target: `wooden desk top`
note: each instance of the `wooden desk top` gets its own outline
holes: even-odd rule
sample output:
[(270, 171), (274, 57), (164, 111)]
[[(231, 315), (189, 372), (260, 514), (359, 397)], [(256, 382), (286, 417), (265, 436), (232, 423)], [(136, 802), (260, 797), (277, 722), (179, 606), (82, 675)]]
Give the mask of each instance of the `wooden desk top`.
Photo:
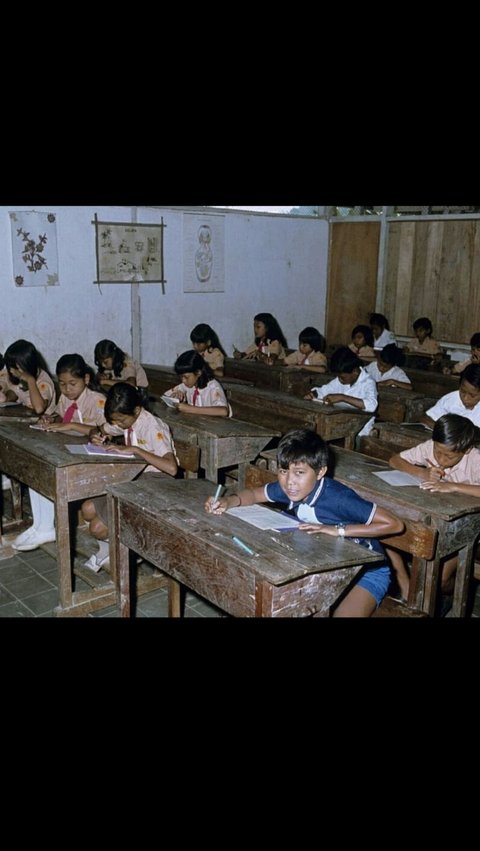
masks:
[(337, 447), (330, 446), (334, 461), (333, 476), (362, 495), (362, 490), (375, 497), (378, 504), (389, 507), (403, 519), (408, 516), (412, 509), (420, 516), (438, 517), (443, 520), (451, 521), (462, 516), (480, 512), (480, 501), (474, 497), (456, 493), (433, 493), (415, 486), (393, 487), (374, 475), (374, 471), (391, 470), (389, 465), (370, 456)]
[(24, 422), (6, 422), (0, 418), (0, 445), (7, 441), (12, 449), (17, 447), (37, 458), (56, 467), (61, 467), (91, 464), (96, 465), (106, 463), (137, 464), (143, 469), (145, 462), (120, 456), (90, 456), (86, 454), (72, 454), (65, 448), (65, 444), (85, 444), (87, 441), (85, 436), (76, 435), (63, 432), (47, 432), (30, 428), (29, 424)]
[(431, 439), (432, 437), (432, 430), (426, 428), (420, 424), (413, 423), (409, 424), (402, 423), (376, 422), (375, 429), (380, 439), (399, 447), (396, 451), (401, 451), (412, 447)]
[[(126, 505), (140, 509), (146, 524), (162, 524), (179, 537), (186, 534), (194, 546), (202, 547), (207, 545), (221, 557), (237, 563), (273, 585), (281, 585), (303, 576), (382, 560), (383, 556), (343, 539), (320, 535), (311, 536), (299, 531), (280, 533), (270, 530), (261, 530), (227, 513), (218, 517), (204, 511), (204, 502), (213, 492), (212, 484), (203, 480), (164, 480), (160, 489), (157, 483), (141, 479), (137, 482), (107, 487), (107, 491)], [(258, 555), (252, 556), (240, 549), (232, 540), (232, 535), (237, 536)]]
[(0, 421), (4, 419), (12, 421), (20, 421), (18, 422), (29, 420), (32, 422), (38, 421), (39, 415), (32, 409), (20, 404), (16, 404), (14, 405), (9, 405), (5, 407), (0, 407)]
[(154, 412), (169, 425), (174, 436), (174, 429), (190, 429), (194, 432), (213, 437), (220, 438), (243, 437), (265, 437), (265, 442), (276, 436), (280, 436), (280, 432), (249, 422), (234, 418), (183, 414), (175, 409), (170, 408), (164, 402), (159, 402), (154, 405)]

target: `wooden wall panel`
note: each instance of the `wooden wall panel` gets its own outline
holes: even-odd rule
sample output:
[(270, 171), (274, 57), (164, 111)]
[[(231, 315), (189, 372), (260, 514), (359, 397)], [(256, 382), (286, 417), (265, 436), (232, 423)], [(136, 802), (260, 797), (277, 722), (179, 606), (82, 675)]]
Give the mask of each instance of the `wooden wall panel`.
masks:
[(329, 277), (327, 301), (326, 330), (327, 344), (348, 345), (351, 341), (351, 331), (356, 324), (368, 324), (369, 314), (375, 310), (380, 221), (367, 222), (332, 223), (330, 233), (330, 250)]
[(390, 222), (389, 227), (386, 258), (384, 312), (389, 320), (391, 329), (401, 335), (413, 335), (412, 324), (415, 319), (423, 315), (431, 319), (436, 337), (447, 342), (467, 343), (473, 333), (480, 330), (480, 222), (476, 220), (465, 221), (452, 220), (433, 222)]

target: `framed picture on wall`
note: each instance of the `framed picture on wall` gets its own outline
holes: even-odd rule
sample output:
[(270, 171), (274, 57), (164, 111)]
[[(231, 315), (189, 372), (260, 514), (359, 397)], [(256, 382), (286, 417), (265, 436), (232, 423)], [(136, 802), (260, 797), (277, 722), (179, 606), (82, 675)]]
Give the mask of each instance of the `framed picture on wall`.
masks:
[(164, 270), (163, 233), (166, 226), (161, 218), (161, 224), (146, 224), (111, 222), (101, 222), (95, 217), (97, 280), (93, 283), (158, 283), (165, 285)]

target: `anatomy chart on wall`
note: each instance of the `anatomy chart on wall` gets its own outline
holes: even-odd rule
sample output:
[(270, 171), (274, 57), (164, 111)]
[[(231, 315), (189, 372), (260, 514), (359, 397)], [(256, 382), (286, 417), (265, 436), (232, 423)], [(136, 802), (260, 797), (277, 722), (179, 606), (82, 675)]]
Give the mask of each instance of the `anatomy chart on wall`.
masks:
[(13, 279), (16, 287), (37, 286), (51, 286), (59, 284), (56, 226), (56, 217), (54, 213), (27, 211), (9, 212), (11, 224), (13, 269)]
[(165, 226), (162, 217), (161, 224), (149, 224), (100, 222), (95, 216), (97, 269), (97, 283), (165, 283), (164, 272), (163, 235)]
[(183, 292), (224, 292), (224, 216), (208, 215), (204, 216), (196, 214), (183, 213)]

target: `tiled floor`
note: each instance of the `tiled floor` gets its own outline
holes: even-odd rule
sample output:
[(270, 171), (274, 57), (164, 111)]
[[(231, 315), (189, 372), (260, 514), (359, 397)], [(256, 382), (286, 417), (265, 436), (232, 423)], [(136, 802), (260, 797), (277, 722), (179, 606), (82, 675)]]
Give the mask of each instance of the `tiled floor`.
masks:
[[(48, 545), (52, 553), (43, 548), (30, 552), (21, 553), (11, 556), (11, 548), (0, 548), (0, 618), (18, 618), (52, 617), (54, 608), (58, 602), (58, 575), (53, 545)], [(138, 597), (136, 617), (143, 618), (167, 617), (167, 593), (165, 589), (160, 589)], [(187, 592), (184, 613), (186, 618), (200, 618), (223, 617), (226, 614), (191, 592)], [(119, 612), (115, 605), (93, 614), (89, 617), (119, 617)], [(480, 617), (480, 582), (476, 589), (471, 617)], [(76, 590), (87, 590), (88, 586), (76, 576)], [(2, 559), (2, 550), (4, 555), (10, 556)]]
[[(0, 561), (0, 618), (19, 617), (25, 618), (40, 617), (52, 617), (54, 608), (58, 603), (58, 574), (55, 558), (42, 548), (31, 552), (19, 553), (14, 556)], [(167, 593), (165, 589), (160, 589), (138, 597), (136, 617), (167, 617)], [(184, 614), (188, 618), (223, 617), (224, 613), (193, 593), (187, 591)], [(115, 605), (95, 613), (89, 617), (119, 617), (119, 611)], [(80, 578), (76, 577), (76, 590), (88, 590), (88, 587)]]

